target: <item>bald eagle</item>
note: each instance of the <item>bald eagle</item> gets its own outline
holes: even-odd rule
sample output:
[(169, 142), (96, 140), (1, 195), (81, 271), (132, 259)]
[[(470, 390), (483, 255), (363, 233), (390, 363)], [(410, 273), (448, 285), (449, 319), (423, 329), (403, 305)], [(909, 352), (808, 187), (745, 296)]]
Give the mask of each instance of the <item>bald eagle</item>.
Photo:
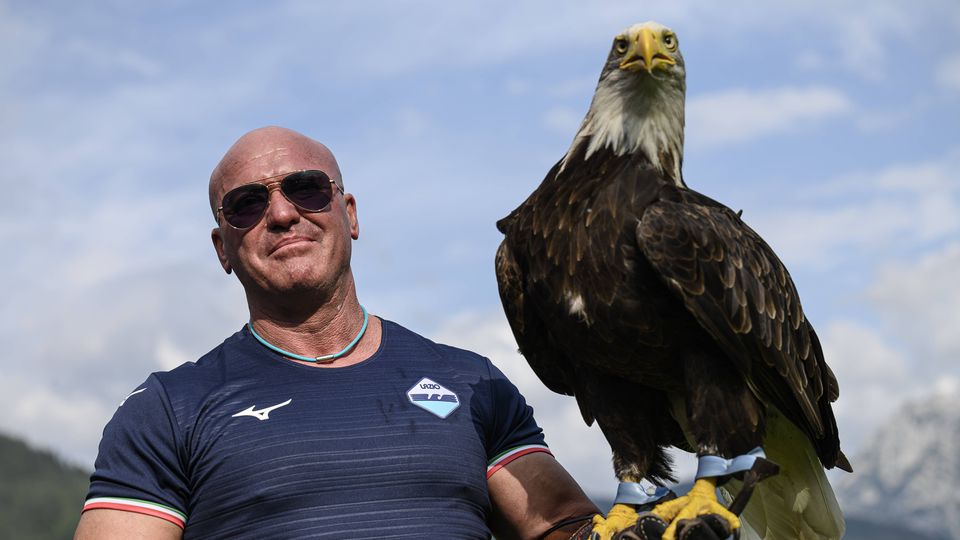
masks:
[[(495, 259), (502, 304), (521, 352), (545, 385), (555, 392), (575, 396), (586, 424), (598, 423), (612, 449), (614, 473), (623, 482), (651, 481), (659, 485), (674, 479), (666, 448), (674, 446), (704, 455), (740, 456), (760, 445), (781, 468), (780, 475), (759, 485), (743, 515), (749, 529), (769, 539), (841, 538), (845, 525), (823, 467), (852, 470), (841, 450), (831, 403), (839, 397), (838, 383), (824, 359), (816, 333), (803, 312), (798, 294), (786, 268), (766, 242), (726, 206), (687, 187), (681, 172), (684, 132), (685, 66), (675, 31), (650, 21), (632, 26), (615, 37), (588, 112), (566, 154), (553, 166), (537, 189), (496, 226), (505, 236)], [(713, 479), (699, 479), (692, 490), (713, 501), (686, 500), (693, 512), (718, 512)]]

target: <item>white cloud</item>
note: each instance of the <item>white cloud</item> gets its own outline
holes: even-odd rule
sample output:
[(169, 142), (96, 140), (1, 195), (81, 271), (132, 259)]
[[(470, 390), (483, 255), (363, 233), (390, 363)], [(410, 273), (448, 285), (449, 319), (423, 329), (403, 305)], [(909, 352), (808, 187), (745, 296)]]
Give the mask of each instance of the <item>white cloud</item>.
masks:
[[(254, 14), (252, 24), (262, 24), (265, 17), (303, 21), (321, 21), (356, 38), (344, 42), (356, 54), (331, 56), (347, 58), (353, 71), (366, 77), (391, 76), (418, 70), (473, 67), (508, 62), (521, 58), (546, 55), (579, 47), (592, 47), (603, 55), (614, 34), (634, 23), (653, 19), (677, 29), (683, 43), (688, 36), (715, 36), (720, 28), (733, 48), (759, 35), (791, 38), (799, 27), (804, 29), (803, 42), (807, 47), (812, 42), (845, 70), (869, 80), (879, 80), (887, 74), (891, 42), (918, 42), (917, 28), (931, 21), (928, 12), (890, 3), (783, 2), (774, 4), (736, 2), (737, 8), (711, 2), (653, 4), (638, 10), (635, 5), (611, 3), (585, 5), (574, 1), (532, 1), (519, 4), (503, 2), (475, 6), (440, 2), (392, 3), (337, 5), (302, 3), (287, 5), (288, 11), (270, 15)], [(289, 43), (273, 45), (282, 50), (293, 46)], [(383, 54), (384, 43), (389, 44), (389, 56)], [(373, 40), (370, 28), (378, 28)], [(469, 32), (453, 31), (466, 28)]]
[(937, 251), (928, 253), (909, 263), (893, 262), (883, 265), (879, 270), (877, 279), (868, 289), (869, 298), (880, 308), (889, 327), (896, 330), (898, 337), (907, 341), (925, 363), (915, 366), (916, 370), (926, 377), (948, 370), (953, 373), (958, 373), (957, 360), (960, 356), (960, 292), (957, 282), (957, 270), (960, 266), (960, 243), (954, 242)]
[(935, 393), (942, 396), (955, 396), (960, 394), (960, 377), (949, 375), (942, 375), (936, 380), (934, 385)]
[(736, 89), (696, 96), (688, 100), (686, 111), (687, 139), (691, 145), (720, 145), (744, 142), (774, 133), (786, 133), (800, 130), (813, 124), (850, 113), (853, 105), (844, 93), (834, 88), (813, 86), (809, 87), (789, 87), (767, 90)]
[[(590, 5), (586, 9), (582, 3), (568, 1), (556, 2), (539, 1), (518, 3), (468, 4), (441, 2), (394, 3), (382, 2), (373, 10), (368, 4), (345, 4), (336, 6), (306, 3), (294, 4), (287, 15), (309, 21), (320, 19), (330, 21), (340, 28), (349, 28), (361, 39), (349, 40), (349, 46), (358, 52), (349, 56), (352, 70), (372, 77), (405, 73), (415, 70), (474, 67), (505, 62), (530, 55), (549, 54), (579, 46), (598, 46), (601, 51), (607, 48), (615, 33), (632, 24), (650, 17), (677, 22), (689, 18), (691, 9), (683, 6), (663, 5), (646, 10), (640, 20), (635, 6), (611, 3)], [(372, 25), (379, 27), (375, 39), (363, 39)], [(389, 55), (383, 55), (383, 44), (389, 44)], [(351, 28), (359, 19), (366, 22), (358, 28)], [(722, 16), (727, 11), (716, 9)]]
[(752, 205), (745, 218), (777, 251), (789, 267), (821, 270), (847, 266), (850, 260), (871, 257), (886, 259), (905, 256), (919, 245), (929, 245), (955, 238), (960, 232), (960, 148), (930, 160), (910, 163), (895, 163), (880, 169), (844, 175), (825, 183), (813, 182), (805, 197), (789, 200), (787, 206)]
[[(948, 15), (955, 11), (955, 5), (947, 1), (927, 5), (929, 10), (914, 9), (908, 4), (892, 2), (831, 2), (819, 0), (802, 2), (780, 2), (762, 15), (762, 25), (773, 31), (792, 32), (802, 28), (803, 46), (813, 46), (815, 50), (805, 50), (797, 58), (797, 66), (805, 70), (839, 69), (871, 83), (876, 83), (887, 79), (899, 51), (905, 48), (920, 48), (924, 51), (931, 50), (931, 36), (942, 32), (930, 29), (942, 25), (954, 29), (960, 28), (960, 19)], [(953, 33), (949, 31), (943, 32), (944, 37)]]
[(823, 344), (825, 357), (839, 378), (857, 385), (864, 383), (877, 383), (890, 385), (901, 382), (907, 373), (907, 364), (902, 354), (893, 349), (875, 329), (858, 322), (846, 320), (835, 320), (828, 325), (824, 333)]
[(960, 91), (960, 53), (954, 53), (941, 60), (937, 67), (935, 76), (937, 83), (947, 90)]
[(851, 255), (866, 252), (876, 252), (887, 247), (890, 240), (902, 231), (913, 229), (914, 223), (909, 214), (905, 213), (903, 205), (895, 201), (859, 201), (836, 208), (827, 206), (778, 208), (751, 211), (744, 219), (760, 232), (785, 262), (788, 268), (806, 268), (820, 271), (842, 265)]
[[(860, 191), (870, 191), (875, 188), (883, 191), (907, 193), (914, 192), (923, 192), (932, 193), (939, 196), (942, 192), (960, 187), (960, 180), (957, 172), (953, 167), (959, 160), (957, 155), (947, 154), (944, 158), (928, 162), (923, 162), (906, 165), (902, 164), (893, 164), (885, 169), (869, 175), (865, 174), (856, 175), (847, 180), (847, 187), (853, 189), (859, 188)], [(959, 154), (960, 150), (956, 150), (953, 154)]]
[(54, 449), (59, 456), (88, 469), (92, 467), (103, 426), (119, 403), (121, 396), (114, 401), (84, 393), (65, 393), (40, 384), (35, 378), (16, 376), (6, 373), (0, 376), (0, 395), (4, 396), (4, 414), (0, 416), (0, 431), (17, 435), (38, 446)]
[[(876, 18), (864, 18), (849, 18), (844, 23), (843, 41), (840, 51), (840, 59), (848, 69), (870, 80), (878, 81), (886, 77), (886, 65), (884, 58), (886, 50), (883, 44), (888, 41), (891, 27), (890, 21)], [(904, 26), (902, 22), (894, 28)]]
[(908, 358), (885, 339), (885, 335), (879, 329), (856, 321), (840, 319), (830, 322), (821, 334), (824, 357), (835, 374), (840, 385), (840, 399), (833, 405), (843, 446), (849, 456), (858, 449), (864, 439), (906, 399), (921, 390), (923, 384), (912, 375)]
[(15, 406), (7, 407), (0, 429), (21, 435), (38, 444), (54, 448), (66, 458), (91, 468), (102, 428), (121, 399), (152, 372), (196, 359), (241, 326), (247, 315), (239, 285), (217, 272), (211, 259), (209, 266), (186, 264), (160, 266), (107, 277), (92, 285), (11, 290), (0, 312), (8, 358), (18, 361), (6, 363), (0, 381), (0, 393)]
[(157, 366), (161, 370), (170, 370), (186, 362), (193, 361), (198, 358), (185, 351), (174, 342), (168, 335), (162, 333), (156, 337), (155, 352), (155, 358)]
[(847, 448), (856, 450), (866, 437), (906, 401), (935, 393), (950, 393), (960, 386), (960, 368), (955, 360), (960, 356), (960, 309), (960, 287), (956, 286), (956, 268), (960, 267), (960, 243), (955, 242), (923, 255), (913, 262), (891, 261), (882, 265), (875, 280), (866, 288), (865, 295), (874, 307), (881, 320), (873, 325), (843, 319), (831, 321), (821, 335), (825, 356), (840, 382), (841, 396), (835, 407), (842, 438)]

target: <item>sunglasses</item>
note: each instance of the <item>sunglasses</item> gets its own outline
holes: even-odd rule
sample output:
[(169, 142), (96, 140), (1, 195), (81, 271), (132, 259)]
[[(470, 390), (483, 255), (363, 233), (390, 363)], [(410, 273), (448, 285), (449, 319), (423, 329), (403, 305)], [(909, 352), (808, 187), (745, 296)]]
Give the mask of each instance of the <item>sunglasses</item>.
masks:
[[(230, 191), (223, 197), (221, 205), (217, 210), (224, 218), (228, 224), (237, 229), (247, 229), (258, 223), (264, 215), (269, 205), (270, 193), (278, 183), (281, 192), (286, 199), (300, 210), (307, 212), (321, 212), (329, 206), (333, 196), (333, 182), (325, 172), (318, 170), (303, 170), (287, 174), (282, 179), (266, 183), (251, 183), (242, 185)], [(269, 180), (283, 175), (278, 175), (263, 180)]]

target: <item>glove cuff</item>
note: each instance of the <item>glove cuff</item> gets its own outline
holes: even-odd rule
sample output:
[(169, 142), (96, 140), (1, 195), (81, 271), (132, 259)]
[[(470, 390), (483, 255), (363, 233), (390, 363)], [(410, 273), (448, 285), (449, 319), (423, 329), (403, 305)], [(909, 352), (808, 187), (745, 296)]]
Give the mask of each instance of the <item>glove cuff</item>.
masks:
[(713, 455), (703, 455), (698, 457), (698, 468), (695, 479), (721, 477), (726, 477), (741, 473), (751, 469), (758, 458), (766, 458), (765, 453), (761, 447), (757, 447), (746, 454), (729, 459)]
[(587, 540), (592, 529), (592, 519), (596, 514), (591, 513), (584, 515), (568, 518), (556, 523), (537, 538), (543, 539), (557, 531), (569, 532), (573, 530), (572, 526), (582, 522), (582, 525), (575, 530), (569, 540)]
[(614, 501), (615, 504), (629, 504), (639, 506), (653, 504), (674, 493), (666, 487), (657, 487), (650, 492), (640, 484), (633, 482), (622, 482), (619, 483), (616, 497)]
[(570, 538), (570, 540), (590, 540), (591, 534), (592, 536), (593, 526), (592, 522), (587, 522), (578, 529), (573, 534)]

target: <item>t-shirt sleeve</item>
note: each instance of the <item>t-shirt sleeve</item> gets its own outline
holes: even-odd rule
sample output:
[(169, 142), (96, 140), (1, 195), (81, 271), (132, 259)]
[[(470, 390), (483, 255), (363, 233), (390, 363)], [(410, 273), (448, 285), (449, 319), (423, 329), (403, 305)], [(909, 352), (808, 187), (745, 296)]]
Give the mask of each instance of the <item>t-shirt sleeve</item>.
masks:
[(178, 430), (164, 388), (156, 376), (152, 375), (125, 398), (104, 430), (89, 491), (83, 510), (108, 509), (136, 512), (162, 518), (184, 528), (186, 521), (187, 484), (180, 458)]
[(536, 452), (551, 453), (545, 443), (542, 430), (535, 421), (532, 410), (518, 390), (497, 367), (488, 362), (490, 373), (490, 402), (492, 421), (487, 434), (487, 474), (488, 478), (510, 462), (522, 456)]

